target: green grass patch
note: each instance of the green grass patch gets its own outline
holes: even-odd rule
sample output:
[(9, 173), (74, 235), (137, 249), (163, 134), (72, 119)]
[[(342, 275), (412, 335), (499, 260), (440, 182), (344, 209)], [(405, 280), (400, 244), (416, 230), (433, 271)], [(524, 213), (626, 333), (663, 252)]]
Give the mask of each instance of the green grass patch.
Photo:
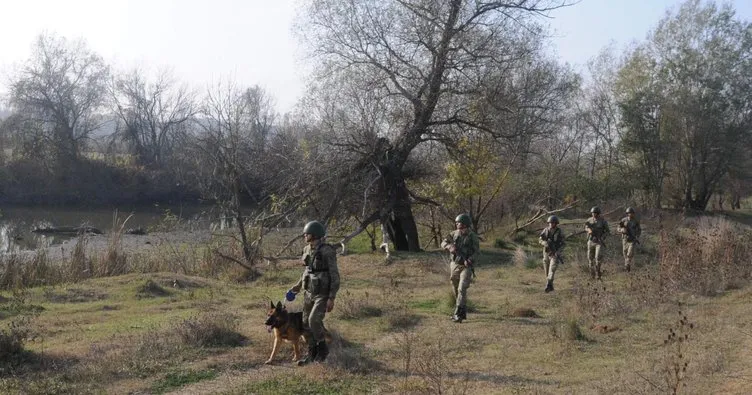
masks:
[(410, 302), (408, 305), (411, 309), (415, 309), (427, 311), (432, 311), (437, 309), (441, 305), (441, 301), (438, 299), (431, 299), (427, 300), (419, 300)]
[(515, 244), (509, 241), (505, 240), (501, 238), (496, 238), (494, 241), (493, 246), (496, 248), (509, 250), (513, 250), (517, 247), (516, 246)]
[(152, 387), (152, 392), (156, 394), (162, 394), (178, 388), (205, 380), (210, 380), (217, 377), (217, 372), (214, 370), (208, 370), (206, 371), (186, 371), (170, 372), (163, 378), (154, 383)]
[[(371, 244), (371, 240), (368, 234), (364, 231), (352, 239), (347, 243), (347, 250), (348, 254), (369, 253), (373, 252)], [(377, 249), (377, 252), (381, 243), (382, 237), (381, 231), (377, 228), (374, 242)], [(394, 251), (394, 247), (390, 243), (390, 251)]]

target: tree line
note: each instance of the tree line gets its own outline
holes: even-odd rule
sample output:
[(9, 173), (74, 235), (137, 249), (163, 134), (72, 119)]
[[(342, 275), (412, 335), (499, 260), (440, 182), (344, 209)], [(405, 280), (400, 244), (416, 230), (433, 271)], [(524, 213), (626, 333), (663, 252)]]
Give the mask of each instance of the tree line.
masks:
[(83, 42), (52, 35), (39, 36), (29, 59), (11, 76), (8, 103), (12, 113), (0, 125), (2, 200), (48, 194), (48, 201), (86, 201), (102, 190), (118, 191), (131, 186), (129, 198), (172, 199), (181, 195), (218, 202), (240, 222), (277, 226), (301, 217), (316, 218), (335, 228), (354, 230), (345, 239), (379, 222), (398, 250), (420, 250), (419, 228), (436, 241), (457, 212), (469, 212), (477, 229), (492, 227), (502, 219), (519, 220), (535, 208), (551, 209), (579, 202), (630, 201), (630, 205), (706, 210), (714, 197), (736, 209), (750, 190), (752, 101), (752, 25), (738, 18), (731, 5), (689, 0), (666, 14), (642, 41), (620, 52), (608, 47), (588, 63), (587, 73), (580, 74), (545, 50), (549, 40), (541, 15), (553, 15), (562, 7), (586, 7), (566, 0), (481, 1), (477, 0), (307, 0), (299, 20), (299, 36), (316, 71), (296, 109), (284, 115), (276, 114), (271, 93), (226, 80), (200, 92), (163, 71), (154, 76), (142, 70), (117, 71)]

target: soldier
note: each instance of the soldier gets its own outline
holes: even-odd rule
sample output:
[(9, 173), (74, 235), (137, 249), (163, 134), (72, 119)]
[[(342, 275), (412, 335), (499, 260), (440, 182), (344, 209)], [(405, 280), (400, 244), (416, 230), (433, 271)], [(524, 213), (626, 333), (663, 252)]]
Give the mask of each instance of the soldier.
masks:
[(324, 362), (329, 352), (325, 339), (325, 330), (323, 322), (326, 313), (333, 310), (335, 298), (340, 286), (340, 278), (337, 265), (335, 248), (323, 241), (325, 234), (324, 226), (319, 222), (313, 221), (306, 224), (303, 231), (306, 243), (301, 260), (305, 267), (301, 279), (288, 291), (297, 294), (301, 289), (305, 290), (303, 309), (303, 323), (306, 330), (305, 337), (309, 347), (308, 355), (299, 361), (297, 365), (304, 365), (313, 361)]
[(474, 256), (479, 250), (479, 239), (476, 233), (470, 230), (471, 222), (470, 216), (466, 214), (460, 214), (455, 218), (456, 230), (446, 237), (440, 246), (450, 252), (451, 256), (450, 272), (451, 271), (450, 279), (455, 297), (455, 310), (452, 316), (452, 321), (460, 323), (467, 318), (466, 313), (467, 288), (469, 287), (474, 271), (473, 262)]
[(544, 229), (540, 235), (539, 243), (544, 246), (543, 257), (543, 265), (547, 280), (546, 286), (544, 292), (548, 293), (554, 290), (553, 282), (556, 269), (561, 260), (561, 253), (563, 249), (565, 241), (563, 231), (558, 227), (559, 221), (558, 216), (552, 215), (547, 219), (548, 227)]
[(641, 227), (639, 222), (635, 217), (635, 211), (631, 206), (626, 209), (626, 216), (618, 223), (618, 230), (622, 237), (623, 254), (625, 261), (625, 268), (627, 272), (631, 271), (633, 261), (634, 249), (635, 244), (639, 244), (639, 238), (641, 234)]
[(601, 269), (601, 263), (605, 246), (605, 237), (610, 232), (607, 221), (601, 217), (601, 209), (596, 206), (591, 208), (591, 216), (585, 224), (585, 229), (587, 234), (588, 260), (591, 278), (596, 279), (600, 279), (602, 274)]

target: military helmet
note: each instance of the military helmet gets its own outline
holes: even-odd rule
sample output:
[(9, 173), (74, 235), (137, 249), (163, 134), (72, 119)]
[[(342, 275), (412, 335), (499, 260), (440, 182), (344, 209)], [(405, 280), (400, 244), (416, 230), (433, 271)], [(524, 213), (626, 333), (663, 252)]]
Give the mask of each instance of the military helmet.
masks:
[(471, 219), (469, 215), (464, 213), (459, 215), (455, 218), (455, 223), (459, 223), (463, 224), (468, 227), (471, 226)]
[(625, 212), (628, 214), (633, 214), (635, 213), (635, 209), (631, 207), (627, 207)]
[(559, 223), (559, 219), (556, 215), (552, 215), (550, 216), (549, 216), (546, 222), (549, 223)]
[(593, 206), (595, 207), (592, 207), (590, 211), (591, 213), (595, 213), (599, 214), (601, 213), (601, 209), (597, 206)]
[(325, 234), (325, 228), (320, 222), (316, 221), (311, 221), (306, 224), (303, 230), (303, 234), (310, 234), (317, 238), (322, 238)]

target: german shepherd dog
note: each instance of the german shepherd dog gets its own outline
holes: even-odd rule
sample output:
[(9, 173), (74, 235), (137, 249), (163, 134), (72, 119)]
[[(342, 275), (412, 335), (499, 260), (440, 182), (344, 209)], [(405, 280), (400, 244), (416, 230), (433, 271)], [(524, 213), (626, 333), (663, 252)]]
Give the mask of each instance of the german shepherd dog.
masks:
[(303, 323), (303, 313), (299, 312), (289, 313), (280, 301), (275, 306), (273, 302), (270, 302), (270, 306), (265, 323), (269, 332), (274, 332), (274, 339), (273, 348), (270, 357), (265, 363), (271, 364), (278, 350), (281, 341), (292, 343), (293, 349), (293, 356), (292, 361), (295, 362), (301, 357), (300, 350), (300, 341), (305, 342)]

